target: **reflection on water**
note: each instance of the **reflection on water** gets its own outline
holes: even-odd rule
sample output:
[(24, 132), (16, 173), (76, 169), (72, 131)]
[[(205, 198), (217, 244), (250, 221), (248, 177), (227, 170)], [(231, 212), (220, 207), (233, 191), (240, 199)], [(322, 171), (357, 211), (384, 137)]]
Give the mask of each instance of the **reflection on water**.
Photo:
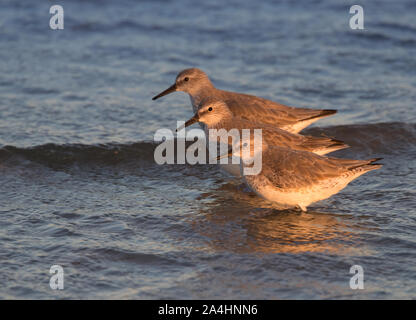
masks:
[(360, 255), (369, 253), (367, 248), (360, 242), (358, 231), (362, 229), (357, 224), (356, 218), (350, 215), (322, 212), (311, 210), (306, 213), (291, 209), (281, 210), (275, 209), (272, 204), (261, 199), (252, 193), (247, 191), (243, 185), (228, 183), (203, 196), (212, 200), (200, 210), (200, 214), (193, 220), (193, 226), (207, 241), (214, 250), (222, 250), (243, 253), (255, 252), (264, 253), (287, 253), (320, 252), (349, 255)]

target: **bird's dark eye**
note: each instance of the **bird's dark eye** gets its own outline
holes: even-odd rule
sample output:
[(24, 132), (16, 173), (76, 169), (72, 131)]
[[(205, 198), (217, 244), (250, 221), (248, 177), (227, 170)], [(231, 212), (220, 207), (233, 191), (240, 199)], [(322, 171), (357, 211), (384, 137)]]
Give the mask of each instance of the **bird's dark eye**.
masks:
[(208, 111), (212, 111), (213, 110), (211, 106), (210, 108), (209, 106)]
[(185, 77), (184, 80), (185, 81), (189, 81), (189, 77)]
[(248, 143), (247, 142), (242, 145), (245, 147), (247, 147)]

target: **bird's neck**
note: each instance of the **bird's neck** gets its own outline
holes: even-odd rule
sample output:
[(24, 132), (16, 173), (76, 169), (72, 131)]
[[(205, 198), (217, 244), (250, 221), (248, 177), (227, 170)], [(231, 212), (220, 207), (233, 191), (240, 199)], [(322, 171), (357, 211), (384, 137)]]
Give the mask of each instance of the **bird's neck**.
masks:
[(209, 97), (215, 97), (217, 89), (212, 85), (208, 86), (201, 87), (196, 90), (192, 92), (188, 92), (189, 95), (191, 99), (194, 110), (201, 102), (201, 101)]
[(225, 114), (220, 114), (222, 115), (218, 117), (218, 121), (212, 122), (208, 124), (207, 123), (208, 128), (213, 129), (221, 129), (230, 130), (230, 129), (232, 126), (232, 122), (233, 116), (232, 114), (224, 113)]

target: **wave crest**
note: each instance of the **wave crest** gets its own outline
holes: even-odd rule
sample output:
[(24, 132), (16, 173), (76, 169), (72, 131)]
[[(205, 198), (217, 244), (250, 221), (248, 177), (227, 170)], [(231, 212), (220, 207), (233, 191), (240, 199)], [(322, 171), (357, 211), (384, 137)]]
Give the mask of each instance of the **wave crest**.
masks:
[[(134, 161), (137, 165), (154, 163), (154, 151), (158, 143), (147, 141), (127, 144), (119, 144), (113, 143), (96, 145), (68, 144), (61, 145), (55, 144), (47, 144), (26, 148), (21, 148), (13, 146), (5, 146), (0, 149), (0, 163), (16, 163), (19, 158), (51, 166), (69, 166), (75, 164), (88, 164), (117, 165), (121, 163), (128, 163)], [(402, 154), (416, 151), (416, 124), (394, 122), (389, 123), (345, 125), (322, 128), (316, 127), (307, 129), (303, 133), (318, 136), (323, 135), (336, 138), (352, 146), (345, 152), (375, 154)]]

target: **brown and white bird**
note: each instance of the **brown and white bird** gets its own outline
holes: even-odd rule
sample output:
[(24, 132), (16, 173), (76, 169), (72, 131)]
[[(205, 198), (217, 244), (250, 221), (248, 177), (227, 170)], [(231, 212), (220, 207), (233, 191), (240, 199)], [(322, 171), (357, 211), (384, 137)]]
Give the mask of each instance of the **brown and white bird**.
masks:
[[(234, 132), (240, 138), (244, 129), (253, 131), (255, 129), (262, 129), (262, 136), (264, 141), (269, 145), (285, 147), (297, 150), (309, 151), (320, 155), (324, 155), (331, 152), (349, 147), (341, 141), (332, 138), (324, 137), (318, 137), (302, 135), (288, 132), (272, 125), (246, 120), (235, 117), (225, 102), (212, 98), (208, 98), (201, 102), (195, 115), (185, 123), (184, 128), (196, 122), (201, 122), (205, 125), (207, 129), (216, 129), (218, 133), (217, 140), (228, 141), (228, 136), (232, 136)], [(225, 129), (222, 131), (218, 130)]]
[[(298, 207), (303, 211), (307, 211), (307, 207), (313, 203), (328, 198), (344, 189), (349, 183), (363, 174), (373, 170), (381, 168), (382, 164), (374, 163), (382, 158), (377, 158), (366, 160), (354, 160), (323, 157), (313, 153), (276, 146), (270, 146), (266, 143), (256, 144), (254, 139), (245, 140), (241, 139), (227, 153), (217, 158), (234, 156), (240, 158), (240, 169), (245, 182), (257, 195), (283, 206)], [(245, 169), (251, 169), (256, 162), (256, 157), (261, 159), (261, 166), (256, 174), (246, 174)]]
[(291, 107), (259, 97), (251, 95), (226, 91), (215, 88), (206, 74), (201, 70), (197, 68), (190, 68), (180, 72), (177, 76), (174, 84), (153, 98), (155, 100), (170, 93), (177, 91), (182, 91), (188, 93), (195, 113), (202, 100), (211, 97), (223, 101), (227, 104), (234, 116), (247, 120), (256, 122), (265, 123), (276, 126), (282, 129), (293, 133), (297, 133), (314, 122), (322, 118), (336, 113), (336, 110), (323, 110)]

